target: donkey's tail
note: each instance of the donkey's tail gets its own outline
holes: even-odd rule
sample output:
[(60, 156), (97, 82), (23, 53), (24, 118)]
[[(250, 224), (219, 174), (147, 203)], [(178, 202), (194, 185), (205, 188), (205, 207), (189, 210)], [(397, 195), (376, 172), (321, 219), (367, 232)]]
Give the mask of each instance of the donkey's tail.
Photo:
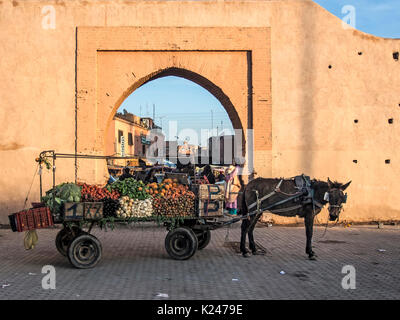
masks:
[(240, 203), (239, 210), (238, 214), (243, 214), (241, 215), (247, 214), (248, 211), (245, 199), (245, 190), (246, 186), (243, 180), (242, 175), (238, 175), (239, 180), (241, 187), (239, 192), (239, 196), (238, 200), (240, 200)]

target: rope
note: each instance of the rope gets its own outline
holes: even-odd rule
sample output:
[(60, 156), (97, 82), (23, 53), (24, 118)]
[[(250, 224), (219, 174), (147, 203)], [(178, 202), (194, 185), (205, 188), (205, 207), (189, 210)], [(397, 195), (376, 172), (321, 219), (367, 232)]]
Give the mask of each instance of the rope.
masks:
[(232, 225), (231, 224), (227, 226), (227, 231), (224, 242), (229, 242), (228, 239), (229, 241), (229, 237), (230, 229)]
[[(317, 241), (322, 240), (320, 239), (324, 238), (325, 235), (327, 231), (329, 223), (329, 216), (328, 214), (326, 225), (325, 224), (325, 229), (323, 235), (319, 237)], [(332, 228), (336, 226), (337, 226), (339, 219), (340, 218), (337, 218), (334, 225), (330, 227)]]
[(324, 232), (322, 235), (322, 236), (319, 237), (317, 241), (322, 240), (320, 239), (324, 238), (325, 235), (328, 227), (329, 222), (329, 218), (328, 216), (327, 220)]
[(299, 195), (303, 194), (301, 192), (297, 192), (293, 193), (292, 194), (281, 191), (278, 187), (276, 190), (277, 193), (285, 194), (283, 195), (290, 196)]
[(28, 191), (27, 195), (25, 199), (23, 209), (21, 210), (25, 210), (26, 204), (28, 200), (34, 180), (38, 170), (39, 165), (38, 163), (38, 166), (37, 166), (31, 182), (31, 184)]

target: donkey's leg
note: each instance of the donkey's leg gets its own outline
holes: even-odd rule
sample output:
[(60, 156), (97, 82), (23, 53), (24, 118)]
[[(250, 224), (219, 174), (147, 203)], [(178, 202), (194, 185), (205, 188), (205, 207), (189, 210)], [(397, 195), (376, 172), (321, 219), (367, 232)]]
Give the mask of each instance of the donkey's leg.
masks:
[(240, 250), (241, 252), (244, 257), (249, 257), (250, 255), (246, 248), (246, 236), (248, 232), (249, 222), (246, 218), (242, 221), (241, 228), (241, 233)]
[(260, 216), (257, 216), (253, 218), (250, 226), (248, 234), (249, 240), (249, 244), (250, 250), (251, 250), (253, 255), (262, 255), (266, 253), (263, 251), (257, 250), (256, 243), (255, 245), (254, 237), (253, 233), (257, 222), (259, 220)]
[(251, 220), (248, 232), (249, 243), (249, 247), (253, 254), (256, 252), (256, 247), (254, 239), (253, 232), (255, 225), (256, 224), (254, 220), (256, 220), (256, 217), (253, 217)]
[(310, 260), (315, 260), (316, 255), (315, 254), (312, 249), (312, 242), (313, 230), (314, 216), (312, 212), (307, 212), (304, 219), (305, 219), (306, 239), (307, 237), (306, 244), (306, 254), (308, 254)]

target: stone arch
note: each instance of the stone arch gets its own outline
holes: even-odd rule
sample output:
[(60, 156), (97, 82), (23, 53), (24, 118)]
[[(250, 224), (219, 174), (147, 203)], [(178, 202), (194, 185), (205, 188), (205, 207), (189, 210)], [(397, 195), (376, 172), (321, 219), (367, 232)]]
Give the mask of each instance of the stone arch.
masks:
[(245, 156), (246, 152), (246, 141), (244, 132), (245, 132), (242, 122), (233, 104), (227, 95), (223, 91), (221, 88), (205, 77), (188, 69), (175, 67), (170, 67), (168, 68), (158, 70), (136, 81), (124, 91), (113, 107), (107, 122), (104, 136), (103, 147), (103, 154), (106, 154), (106, 147), (109, 142), (110, 136), (109, 128), (117, 111), (125, 99), (137, 89), (149, 82), (168, 76), (175, 76), (183, 78), (193, 82), (199, 85), (210, 93), (221, 103), (228, 115), (232, 123), (233, 128), (241, 130), (241, 140), (242, 146), (240, 155)]
[[(243, 134), (244, 127), (236, 110), (235, 107), (229, 98), (223, 91), (223, 90), (216, 85), (211, 81), (197, 73), (184, 68), (170, 67), (171, 68), (162, 69), (143, 77), (135, 82), (126, 90), (122, 94), (115, 104), (108, 119), (105, 132), (108, 132), (108, 128), (118, 109), (126, 98), (135, 91), (135, 90), (149, 82), (157, 79), (169, 76), (175, 76), (183, 78), (198, 84), (209, 92), (219, 101), (226, 111), (232, 123), (234, 129), (241, 129)], [(243, 147), (244, 152), (244, 146), (245, 144), (244, 135), (242, 135)]]

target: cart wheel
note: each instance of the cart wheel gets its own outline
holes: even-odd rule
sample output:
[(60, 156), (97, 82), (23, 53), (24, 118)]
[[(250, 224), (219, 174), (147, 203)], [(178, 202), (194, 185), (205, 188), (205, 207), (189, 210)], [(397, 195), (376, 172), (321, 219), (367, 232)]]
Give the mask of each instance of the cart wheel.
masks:
[(83, 230), (76, 226), (72, 226), (72, 233), (70, 228), (64, 228), (58, 232), (55, 242), (57, 250), (58, 250), (61, 255), (66, 256), (67, 252), (68, 246), (75, 236), (85, 233), (86, 234)]
[(170, 231), (167, 235), (165, 241), (165, 247), (167, 252), (173, 259), (180, 260), (184, 260), (188, 259), (194, 255), (198, 247), (198, 240), (195, 234), (191, 229), (183, 227), (179, 227)]
[(102, 255), (102, 247), (100, 242), (95, 236), (88, 234), (81, 234), (74, 238), (68, 247), (67, 254), (69, 260), (71, 264), (77, 268), (85, 269), (94, 267), (100, 260)]
[(198, 240), (198, 250), (201, 250), (205, 248), (210, 242), (211, 238), (211, 234), (210, 230), (201, 231), (199, 230), (195, 232), (195, 233)]

